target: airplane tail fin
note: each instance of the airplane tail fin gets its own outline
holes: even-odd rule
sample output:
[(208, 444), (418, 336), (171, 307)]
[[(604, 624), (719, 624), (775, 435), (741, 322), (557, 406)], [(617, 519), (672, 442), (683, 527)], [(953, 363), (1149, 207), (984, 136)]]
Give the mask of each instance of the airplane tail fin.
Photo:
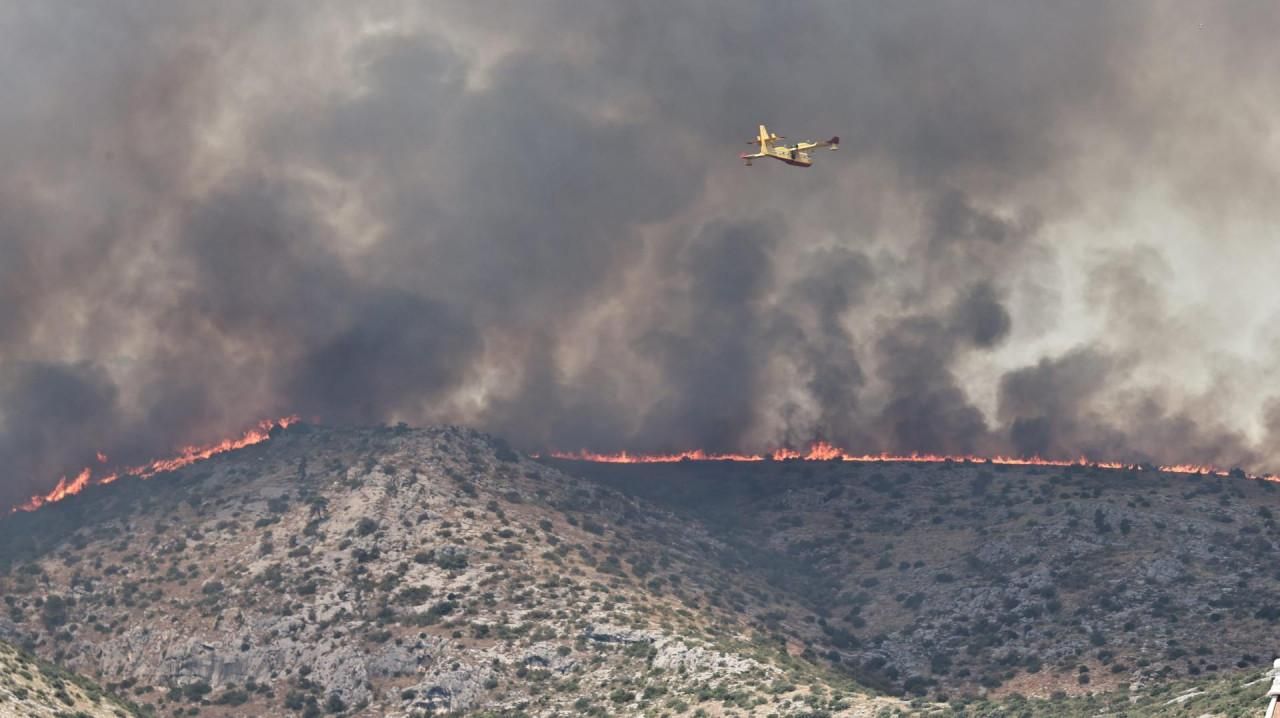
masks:
[(833, 136), (827, 143), (831, 150), (838, 150), (839, 148), (840, 140), (839, 136)]
[(761, 152), (767, 152), (770, 144), (785, 139), (785, 137), (771, 133), (764, 124), (758, 125), (758, 134), (756, 138), (747, 141), (747, 144), (758, 145)]

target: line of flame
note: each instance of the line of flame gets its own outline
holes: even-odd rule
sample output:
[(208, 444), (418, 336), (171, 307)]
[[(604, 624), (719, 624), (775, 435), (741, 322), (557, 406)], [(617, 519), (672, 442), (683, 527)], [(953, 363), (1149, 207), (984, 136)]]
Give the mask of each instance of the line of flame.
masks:
[[(271, 420), (263, 420), (239, 437), (203, 446), (188, 446), (181, 448), (175, 457), (154, 460), (148, 463), (113, 471), (95, 479), (92, 467), (86, 467), (69, 482), (65, 476), (61, 478), (53, 490), (47, 494), (33, 497), (25, 503), (13, 508), (10, 512), (31, 511), (78, 493), (88, 486), (109, 484), (126, 475), (135, 475), (145, 479), (150, 478), (158, 473), (174, 470), (221, 453), (235, 450), (256, 444), (268, 439), (272, 430), (276, 428), (286, 428), (300, 420), (297, 415)], [(100, 462), (105, 463), (106, 455), (98, 451), (97, 456)]]
[[(1081, 466), (1111, 469), (1152, 470), (1162, 472), (1205, 475), (1227, 477), (1232, 472), (1208, 465), (1180, 464), (1163, 465), (1135, 464), (1112, 461), (1097, 461), (1082, 457), (1072, 460), (1002, 456), (987, 457), (923, 453), (899, 454), (884, 453), (874, 454), (855, 454), (823, 441), (813, 442), (805, 451), (783, 448), (765, 454), (717, 453), (696, 449), (673, 453), (637, 454), (627, 452), (603, 453), (581, 450), (573, 452), (553, 451), (546, 453), (551, 458), (599, 463), (642, 464), (673, 463), (685, 461), (710, 461), (759, 462), (768, 460), (839, 461), (867, 463), (891, 463), (895, 462), (926, 463), (965, 462), (1018, 466), (1037, 466), (1060, 467)], [(1280, 480), (1276, 475), (1245, 475), (1250, 479)]]
[[(812, 444), (803, 452), (787, 448), (778, 449), (766, 454), (718, 453), (697, 449), (665, 454), (600, 453), (583, 450), (574, 452), (552, 451), (547, 454), (550, 458), (601, 463), (640, 464), (675, 463), (685, 461), (714, 461), (759, 462), (767, 460), (839, 461), (867, 463), (886, 463), (899, 462), (922, 463), (965, 462), (1020, 466), (1047, 466), (1056, 467), (1085, 466), (1109, 469), (1129, 469), (1225, 477), (1232, 473), (1209, 465), (1179, 464), (1156, 466), (1109, 461), (1095, 461), (1082, 457), (1072, 460), (1000, 456), (986, 457), (921, 453), (903, 454), (854, 454), (826, 442), (819, 441)], [(69, 482), (64, 475), (49, 494), (34, 497), (10, 511), (31, 511), (78, 493), (89, 486), (110, 484), (125, 475), (135, 475), (145, 479), (161, 472), (174, 470), (221, 453), (242, 448), (265, 441), (275, 427), (286, 428), (300, 419), (295, 415), (273, 420), (264, 420), (238, 438), (225, 440), (211, 445), (183, 447), (176, 456), (112, 472), (95, 479), (91, 467), (86, 467)], [(1280, 481), (1280, 476), (1247, 474), (1248, 478)], [(97, 459), (104, 464), (107, 456), (98, 451)]]

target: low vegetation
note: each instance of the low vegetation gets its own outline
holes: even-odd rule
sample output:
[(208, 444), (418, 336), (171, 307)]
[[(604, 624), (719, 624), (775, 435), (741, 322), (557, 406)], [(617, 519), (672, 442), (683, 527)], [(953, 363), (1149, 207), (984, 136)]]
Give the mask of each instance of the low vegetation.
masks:
[(613, 466), (529, 460), (487, 435), (453, 428), (328, 429), (299, 425), (264, 443), (146, 481), (128, 477), (31, 514), (0, 519), (0, 633), (38, 656), (96, 680), (156, 716), (501, 715), (696, 716), (1093, 715), (1127, 705), (1127, 715), (1163, 715), (1189, 705), (1209, 714), (1255, 703), (1265, 687), (1243, 686), (1268, 662), (1279, 614), (1280, 579), (1261, 560), (1273, 547), (1272, 486), (1244, 480), (1079, 469), (1005, 468), (981, 464), (878, 465), (790, 462)]

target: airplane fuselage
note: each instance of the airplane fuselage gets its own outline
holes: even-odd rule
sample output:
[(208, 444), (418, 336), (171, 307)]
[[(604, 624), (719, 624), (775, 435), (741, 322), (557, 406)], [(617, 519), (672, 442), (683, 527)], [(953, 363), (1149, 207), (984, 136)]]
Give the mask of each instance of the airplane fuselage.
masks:
[(749, 167), (753, 159), (771, 158), (776, 159), (792, 166), (801, 167), (811, 167), (813, 163), (812, 158), (810, 153), (806, 151), (796, 151), (792, 148), (780, 147), (770, 147), (760, 152), (765, 157), (754, 156), (746, 159)]
[(812, 166), (812, 160), (811, 156), (808, 152), (800, 151), (795, 151), (790, 148), (778, 147), (771, 150), (770, 156), (780, 160), (791, 166), (804, 167), (808, 167)]

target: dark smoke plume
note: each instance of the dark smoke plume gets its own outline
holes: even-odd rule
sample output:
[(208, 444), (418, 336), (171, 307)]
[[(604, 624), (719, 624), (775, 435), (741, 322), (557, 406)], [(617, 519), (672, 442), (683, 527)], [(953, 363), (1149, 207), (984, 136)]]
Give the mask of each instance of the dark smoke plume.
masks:
[[(24, 500), (105, 453), (122, 466), (237, 432), (261, 418), (293, 414), (333, 423), (461, 421), (501, 433), (525, 448), (760, 450), (822, 438), (861, 451), (993, 452), (1125, 460), (1196, 461), (1278, 470), (1276, 393), (1267, 384), (1280, 348), (1274, 280), (1277, 171), (1276, 3), (1228, 2), (1176, 8), (1157, 2), (781, 3), (731, 0), (698, 3), (276, 2), (265, 4), (112, 0), (0, 4), (0, 508)], [(796, 140), (841, 134), (845, 144), (807, 171), (735, 160), (760, 121)]]

